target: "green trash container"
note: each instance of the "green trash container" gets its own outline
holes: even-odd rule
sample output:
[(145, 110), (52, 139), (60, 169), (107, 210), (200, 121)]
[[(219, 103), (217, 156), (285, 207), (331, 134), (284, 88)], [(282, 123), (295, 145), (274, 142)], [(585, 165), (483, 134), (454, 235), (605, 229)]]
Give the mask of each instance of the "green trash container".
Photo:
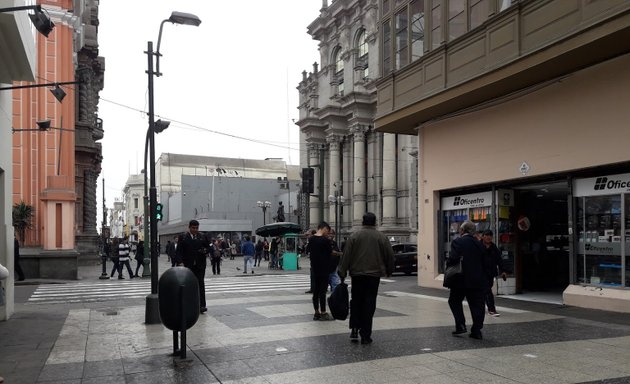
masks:
[(283, 263), (282, 262), (283, 268), (283, 270), (297, 270), (297, 254), (293, 253), (284, 253), (282, 257)]
[(283, 239), (284, 241), (284, 252), (282, 256), (282, 264), (283, 270), (298, 270), (298, 255), (297, 250), (298, 238), (298, 234), (291, 233), (289, 234), (285, 234)]

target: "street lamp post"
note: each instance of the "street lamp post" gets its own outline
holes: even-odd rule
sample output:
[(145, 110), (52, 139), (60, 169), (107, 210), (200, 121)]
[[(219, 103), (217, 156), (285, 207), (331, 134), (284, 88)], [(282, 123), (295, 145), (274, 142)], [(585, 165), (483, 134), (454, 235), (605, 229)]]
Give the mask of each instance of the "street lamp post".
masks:
[(339, 210), (340, 208), (339, 203), (343, 204), (345, 200), (344, 196), (339, 195), (339, 191), (335, 190), (333, 195), (329, 195), (328, 198), (329, 203), (334, 203), (335, 207), (335, 241), (339, 247), (340, 236), (339, 229), (340, 229), (339, 220), (339, 215), (340, 217)]
[(263, 225), (267, 224), (266, 223), (266, 212), (267, 208), (271, 207), (271, 203), (268, 201), (263, 201), (265, 202), (259, 201), (257, 201), (257, 206), (261, 208), (262, 208), (263, 214)]
[[(155, 171), (155, 134), (168, 127), (168, 123), (158, 119), (159, 125), (155, 123), (154, 104), (154, 91), (153, 76), (160, 76), (159, 68), (160, 46), (163, 26), (167, 21), (176, 24), (199, 26), (202, 21), (195, 15), (179, 12), (172, 12), (171, 16), (167, 19), (163, 20), (160, 26), (157, 48), (156, 52), (153, 51), (153, 42), (149, 41), (147, 47), (148, 71), (147, 69), (148, 81), (148, 107), (149, 125), (148, 130), (149, 162), (150, 175), (149, 202), (150, 249), (151, 257), (151, 294), (146, 297), (145, 320), (146, 324), (155, 324), (160, 323), (157, 286), (158, 288), (158, 255), (159, 257), (157, 222), (156, 214), (157, 198)], [(154, 56), (157, 58), (156, 69), (154, 72)]]

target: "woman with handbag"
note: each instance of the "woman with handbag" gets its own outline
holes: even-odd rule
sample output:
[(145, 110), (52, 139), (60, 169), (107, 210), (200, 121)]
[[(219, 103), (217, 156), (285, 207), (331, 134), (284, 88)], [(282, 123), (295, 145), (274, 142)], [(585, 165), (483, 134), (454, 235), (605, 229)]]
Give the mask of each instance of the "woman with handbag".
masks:
[(463, 310), (463, 299), (467, 298), (473, 321), (470, 337), (476, 339), (482, 339), (482, 330), (485, 314), (485, 303), (484, 299), (487, 286), (486, 277), (484, 266), (485, 249), (482, 243), (474, 238), (475, 224), (466, 220), (460, 227), (460, 237), (452, 241), (448, 258), (446, 260), (446, 267), (444, 279), (444, 286), (450, 289), (448, 302), (455, 321), (456, 330), (451, 333), (457, 335), (467, 332), (465, 316)]

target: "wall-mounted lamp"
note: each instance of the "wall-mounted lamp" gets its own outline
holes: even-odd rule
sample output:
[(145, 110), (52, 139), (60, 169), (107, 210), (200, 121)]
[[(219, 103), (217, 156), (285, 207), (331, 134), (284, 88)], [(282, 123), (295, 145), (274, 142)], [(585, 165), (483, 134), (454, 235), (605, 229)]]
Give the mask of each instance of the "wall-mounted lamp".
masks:
[(54, 127), (51, 126), (51, 121), (52, 120), (48, 119), (47, 120), (43, 120), (39, 121), (36, 122), (37, 126), (37, 128), (25, 129), (20, 129), (12, 128), (12, 133), (18, 132), (21, 131), (37, 131), (46, 132), (51, 129), (63, 131), (74, 131), (73, 129)]
[(34, 5), (30, 6), (23, 6), (4, 8), (0, 8), (0, 13), (20, 11), (23, 10), (34, 10), (34, 13), (28, 15), (37, 31), (46, 37), (48, 37), (49, 34), (53, 29), (55, 25), (47, 14), (47, 10), (44, 14), (45, 9), (42, 8), (41, 5)]
[(46, 131), (50, 128), (51, 122), (50, 118), (49, 120), (45, 120), (36, 122), (37, 125), (39, 130)]
[(62, 82), (52, 83), (36, 84), (16, 86), (4, 87), (0, 87), (0, 91), (8, 90), (21, 89), (35, 88), (42, 87), (54, 87), (50, 91), (56, 99), (60, 104), (65, 97), (66, 93), (59, 85), (64, 85), (79, 84), (82, 82), (78, 81), (71, 81), (69, 82)]
[(66, 93), (63, 89), (59, 87), (59, 84), (56, 84), (55, 88), (51, 90), (50, 91), (57, 100), (60, 104), (65, 97), (66, 95)]

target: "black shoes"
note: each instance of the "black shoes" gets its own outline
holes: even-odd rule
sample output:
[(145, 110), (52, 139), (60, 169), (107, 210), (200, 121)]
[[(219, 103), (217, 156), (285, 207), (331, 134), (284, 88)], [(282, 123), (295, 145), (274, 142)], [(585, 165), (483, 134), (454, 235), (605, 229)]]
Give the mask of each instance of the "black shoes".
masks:
[(305, 294), (312, 294), (313, 293), (312, 290), (309, 290), (305, 291)]
[(483, 339), (481, 331), (477, 331), (475, 332), (471, 332), (469, 335), (469, 337), (474, 339), (481, 340)]
[(204, 313), (207, 312), (207, 307), (201, 307), (200, 309), (200, 313)]
[(369, 337), (364, 337), (366, 338), (361, 338), (361, 342), (359, 342), (363, 345), (371, 344), (374, 341)]
[(352, 328), (351, 331), (350, 337), (351, 341), (356, 342), (357, 342), (359, 337), (358, 334), (358, 329), (356, 328)]
[(467, 331), (466, 327), (465, 326), (463, 327), (456, 327), (456, 330), (452, 332), (452, 335), (457, 335), (466, 333)]

